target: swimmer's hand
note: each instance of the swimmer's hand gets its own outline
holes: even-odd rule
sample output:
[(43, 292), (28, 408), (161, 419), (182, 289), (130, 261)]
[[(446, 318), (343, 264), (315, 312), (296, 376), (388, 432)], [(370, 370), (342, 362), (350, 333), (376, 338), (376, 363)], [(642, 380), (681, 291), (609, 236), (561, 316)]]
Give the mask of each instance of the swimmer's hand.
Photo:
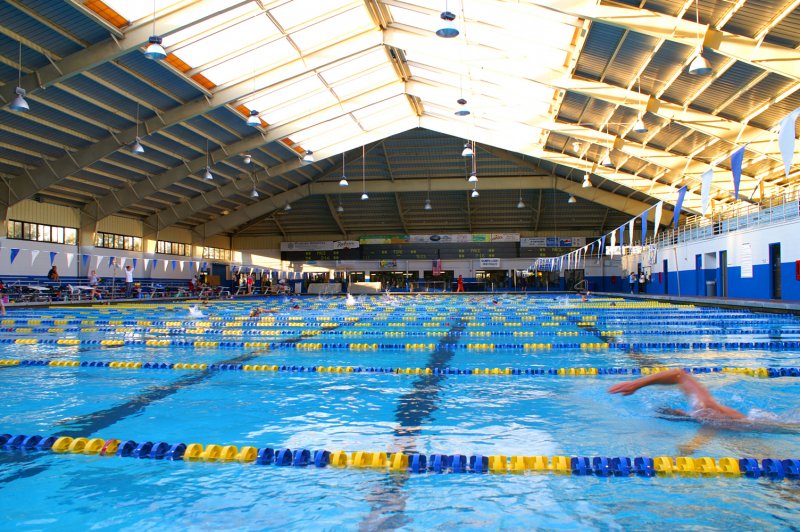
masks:
[(613, 385), (608, 389), (608, 393), (617, 394), (615, 393), (620, 393), (625, 396), (631, 395), (640, 388), (639, 384), (635, 381), (628, 381)]

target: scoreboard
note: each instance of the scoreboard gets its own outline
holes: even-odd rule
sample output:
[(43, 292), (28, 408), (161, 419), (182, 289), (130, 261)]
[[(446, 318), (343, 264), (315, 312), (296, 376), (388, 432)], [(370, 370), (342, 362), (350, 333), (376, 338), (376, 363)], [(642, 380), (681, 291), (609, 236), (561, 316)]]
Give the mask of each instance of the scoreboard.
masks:
[(446, 242), (442, 243), (381, 244), (365, 244), (361, 246), (361, 259), (366, 260), (396, 259), (405, 260), (464, 259), (497, 258), (518, 258), (519, 251), (518, 242), (468, 242), (464, 243)]

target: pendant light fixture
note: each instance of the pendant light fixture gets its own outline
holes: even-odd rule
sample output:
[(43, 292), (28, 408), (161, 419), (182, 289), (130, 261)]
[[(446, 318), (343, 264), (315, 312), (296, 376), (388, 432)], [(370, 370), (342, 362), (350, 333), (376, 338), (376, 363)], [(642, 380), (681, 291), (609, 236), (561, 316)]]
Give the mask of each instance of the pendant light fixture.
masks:
[(471, 147), (470, 146), (470, 141), (466, 141), (464, 145), (464, 147), (461, 154), (463, 157), (469, 157), (473, 156), (473, 151)]
[[(611, 159), (610, 154), (613, 148), (613, 144), (610, 144), (604, 156), (601, 160), (600, 164), (605, 167), (610, 168), (614, 168), (614, 164)], [(608, 125), (606, 125), (606, 134), (609, 135), (608, 129)]]
[(577, 202), (576, 197), (575, 199), (574, 195), (570, 195), (567, 201), (569, 204), (573, 204)]
[(470, 183), (478, 183), (477, 170), (477, 151), (473, 140), (473, 146), (472, 151), (473, 152), (472, 159), (472, 169), (469, 176), (467, 180)]
[(250, 154), (247, 154), (243, 155), (243, 162), (248, 165), (251, 164), (252, 160), (252, 156)]
[(288, 211), (287, 212), (292, 210), (292, 208), (291, 204), (287, 202), (285, 205), (284, 210), (284, 211)]
[(590, 188), (592, 187), (591, 178), (590, 174), (588, 172), (584, 174), (583, 179), (582, 187), (585, 188)]
[(445, 10), (440, 15), (441, 22), (439, 27), (435, 32), (437, 36), (444, 38), (453, 38), (459, 35), (459, 32), (455, 25), (454, 21), (456, 17), (455, 14), (449, 11), (447, 6), (447, 2), (445, 2)]
[(341, 213), (340, 214), (344, 212), (344, 208), (342, 204), (341, 195), (339, 195), (338, 205), (336, 209), (337, 213)]
[(25, 99), (27, 93), (21, 86), (22, 55), (22, 44), (20, 41), (19, 46), (18, 76), (18, 83), (15, 89), (16, 96), (8, 107), (13, 111), (24, 112), (29, 111), (29, 105)]
[(460, 116), (458, 117), (466, 116), (470, 115), (470, 111), (467, 105), (467, 100), (462, 97), (457, 100), (459, 106), (455, 112), (454, 111), (455, 116)]
[(365, 146), (362, 146), (362, 191), (361, 200), (368, 200), (369, 197), (366, 191), (365, 176)]
[(520, 187), (519, 196), (519, 200), (517, 205), (517, 209), (524, 209), (526, 206), (524, 202), (522, 196), (522, 192)]
[[(636, 133), (644, 133), (648, 132), (648, 128), (643, 121), (643, 116), (644, 112), (638, 115), (637, 119), (632, 128), (632, 131)], [(640, 97), (641, 97), (640, 79), (637, 79), (637, 91)]]
[(259, 193), (256, 188), (256, 179), (255, 172), (251, 172), (251, 179), (253, 184), (252, 189), (250, 193), (250, 197), (254, 199), (260, 197)]
[(261, 123), (259, 116), (258, 110), (252, 109), (245, 123), (249, 126), (254, 127), (258, 127)]
[(424, 210), (428, 211), (432, 210), (432, 206), (430, 198), (431, 182), (430, 177), (428, 177), (428, 189), (426, 199), (424, 205)]
[(471, 197), (474, 198), (480, 197), (476, 187), (472, 190)]
[(315, 161), (312, 150), (306, 150), (302, 158), (303, 162), (309, 163), (313, 163)]
[(162, 60), (166, 58), (167, 54), (162, 45), (162, 38), (156, 34), (155, 30), (156, 12), (156, 0), (153, 0), (153, 35), (150, 36), (148, 40), (148, 45), (144, 53), (145, 57), (152, 60)]
[(135, 154), (141, 154), (145, 152), (145, 151), (141, 143), (141, 139), (139, 135), (139, 105), (137, 102), (136, 113), (136, 134), (134, 143), (130, 147), (131, 152)]
[(212, 181), (214, 179), (210, 169), (210, 159), (208, 139), (206, 139), (206, 147), (207, 163), (205, 169), (204, 176), (204, 180), (208, 181)]
[[(706, 76), (713, 73), (713, 69), (710, 63), (703, 55), (703, 41), (698, 30), (697, 38), (699, 42), (698, 51), (696, 56), (690, 64), (688, 71), (691, 75)], [(696, 22), (697, 26), (699, 26), (699, 8), (698, 6), (699, 0), (695, 0)]]
[(342, 176), (339, 182), (339, 186), (342, 187), (348, 187), (349, 185), (345, 173), (346, 161), (345, 156), (345, 152), (343, 152), (342, 155)]

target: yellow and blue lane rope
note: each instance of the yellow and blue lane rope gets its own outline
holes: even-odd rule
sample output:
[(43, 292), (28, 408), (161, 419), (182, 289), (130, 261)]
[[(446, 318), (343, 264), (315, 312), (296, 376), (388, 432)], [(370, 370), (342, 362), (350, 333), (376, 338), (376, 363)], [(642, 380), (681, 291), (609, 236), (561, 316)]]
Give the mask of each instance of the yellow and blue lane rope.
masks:
[(0, 449), (9, 452), (49, 451), (60, 454), (77, 454), (174, 461), (237, 462), (271, 466), (361, 468), (401, 473), (559, 473), (580, 476), (614, 477), (682, 475), (700, 477), (722, 476), (755, 478), (764, 477), (776, 480), (800, 478), (800, 459), (755, 458), (664, 456), (608, 457), (524, 455), (485, 455), (397, 453), (361, 451), (337, 451), (262, 447), (190, 443), (175, 443), (80, 437), (0, 434)]

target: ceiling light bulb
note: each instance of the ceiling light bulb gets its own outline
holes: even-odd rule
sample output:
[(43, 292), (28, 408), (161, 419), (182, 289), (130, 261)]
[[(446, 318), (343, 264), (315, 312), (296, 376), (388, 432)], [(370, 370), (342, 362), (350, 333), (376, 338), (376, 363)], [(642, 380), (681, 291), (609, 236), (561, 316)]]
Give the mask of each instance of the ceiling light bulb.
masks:
[(284, 211), (291, 211), (292, 209), (292, 205), (287, 202), (284, 208)]
[(465, 144), (461, 154), (464, 157), (469, 157), (473, 156), (473, 151), (469, 145), (468, 141), (467, 143), (465, 143)]
[(700, 51), (697, 56), (693, 59), (689, 67), (688, 72), (693, 75), (704, 76), (710, 75), (713, 71), (712, 67), (710, 63), (702, 54)]
[(632, 131), (636, 133), (644, 133), (648, 132), (648, 129), (644, 123), (641, 117), (639, 117), (636, 121), (633, 126)]
[(340, 213), (344, 212), (344, 209), (342, 205), (340, 204), (339, 204), (336, 209), (338, 213)]
[(251, 164), (252, 160), (252, 156), (248, 154), (245, 154), (243, 157), (243, 162), (246, 164)]
[(468, 178), (467, 181), (471, 183), (475, 183), (478, 182), (478, 178), (476, 174), (477, 173), (473, 171)]
[(311, 163), (315, 161), (312, 150), (306, 150), (302, 158), (303, 162)]
[(588, 188), (592, 187), (592, 184), (590, 180), (590, 174), (586, 173), (583, 178), (582, 188)]
[(255, 127), (260, 126), (261, 124), (258, 111), (254, 109), (251, 110), (246, 122), (248, 126)]
[(577, 153), (580, 151), (581, 147), (581, 146), (580, 142), (576, 141), (573, 141), (572, 146), (574, 152)]
[(522, 199), (520, 197), (519, 203), (518, 201), (517, 208), (520, 209), (524, 209), (526, 206)]
[(159, 35), (154, 35), (149, 37), (148, 41), (149, 45), (148, 45), (144, 54), (145, 57), (152, 60), (163, 60), (168, 55), (162, 46), (162, 39)]
[(432, 207), (430, 199), (426, 199), (424, 205), (424, 210), (432, 210)]
[(468, 100), (461, 98), (456, 101), (461, 106), (453, 113), (457, 116), (466, 116), (470, 114), (470, 111), (466, 105)]
[(474, 188), (471, 194), (471, 197), (474, 198), (478, 197), (479, 195), (478, 191), (475, 189)]
[(605, 154), (605, 155), (601, 161), (601, 165), (605, 167), (612, 168), (614, 167), (613, 161), (611, 160), (610, 155), (610, 151)]
[(29, 105), (25, 99), (26, 93), (25, 89), (16, 86), (15, 90), (16, 96), (10, 104), (9, 108), (14, 111), (24, 112), (29, 111)]
[(575, 202), (577, 201), (576, 198), (573, 196), (575, 195), (570, 195), (568, 199), (568, 203), (571, 204), (577, 203)]
[(254, 186), (250, 193), (250, 197), (253, 198), (258, 198), (259, 196), (259, 194), (255, 187), (256, 186)]
[(209, 181), (213, 180), (213, 176), (210, 170), (210, 168), (208, 165), (205, 170), (203, 178), (205, 178), (203, 179)]
[(349, 184), (347, 180), (345, 175), (342, 175), (342, 176), (339, 182), (339, 186), (341, 187), (345, 187), (349, 186)]
[(365, 191), (361, 196), (361, 200), (368, 200), (369, 198), (368, 194)]
[(440, 28), (435, 31), (436, 35), (443, 38), (452, 38), (458, 36), (459, 32), (454, 23), (456, 16), (451, 12), (445, 11), (440, 14), (441, 21), (443, 21)]
[(145, 150), (140, 141), (141, 141), (140, 137), (136, 136), (134, 143), (132, 144), (130, 148), (132, 153), (137, 154), (141, 154), (145, 152)]

